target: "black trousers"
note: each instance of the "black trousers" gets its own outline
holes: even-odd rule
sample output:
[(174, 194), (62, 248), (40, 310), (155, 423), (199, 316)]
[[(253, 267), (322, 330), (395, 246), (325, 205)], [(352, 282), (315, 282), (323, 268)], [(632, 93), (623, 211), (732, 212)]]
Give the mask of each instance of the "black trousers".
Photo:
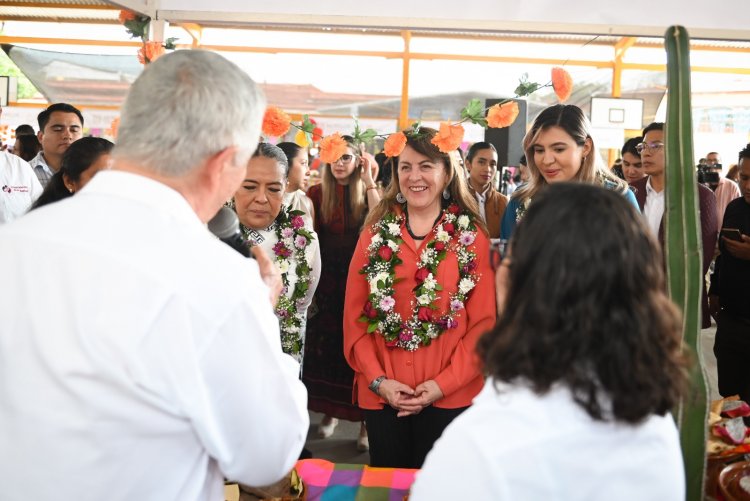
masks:
[(450, 422), (463, 412), (467, 407), (452, 409), (442, 409), (431, 406), (424, 408), (419, 414), (398, 418), (396, 409), (386, 406), (380, 410), (364, 410), (366, 427), (368, 432), (370, 451), (370, 465), (377, 467), (421, 468), (427, 454)]
[(714, 353), (717, 359), (718, 385), (720, 394), (725, 397), (737, 394), (743, 401), (750, 402), (750, 321), (726, 311), (722, 310), (718, 315), (716, 336), (714, 346)]

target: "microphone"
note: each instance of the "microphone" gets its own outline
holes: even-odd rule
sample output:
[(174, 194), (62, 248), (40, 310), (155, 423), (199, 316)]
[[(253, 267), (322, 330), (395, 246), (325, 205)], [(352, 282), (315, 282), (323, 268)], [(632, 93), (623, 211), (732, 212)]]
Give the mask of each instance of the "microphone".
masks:
[(240, 231), (238, 218), (234, 211), (226, 207), (222, 207), (212, 219), (208, 223), (208, 229), (217, 237), (222, 241), (244, 256), (249, 258), (253, 257), (250, 251), (248, 244), (242, 236)]

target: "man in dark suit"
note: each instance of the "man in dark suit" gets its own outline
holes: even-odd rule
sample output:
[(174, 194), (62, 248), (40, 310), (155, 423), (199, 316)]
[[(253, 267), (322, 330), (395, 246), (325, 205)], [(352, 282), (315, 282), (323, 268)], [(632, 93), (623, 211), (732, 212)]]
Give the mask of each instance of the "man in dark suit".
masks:
[[(653, 122), (643, 130), (643, 142), (638, 145), (637, 149), (640, 153), (646, 177), (631, 184), (640, 208), (647, 220), (649, 226), (663, 248), (664, 244), (664, 193), (665, 179), (664, 122)], [(712, 260), (718, 232), (718, 223), (716, 213), (716, 200), (712, 191), (703, 185), (697, 183), (698, 189), (700, 218), (703, 249), (703, 277), (707, 272)], [(704, 283), (702, 302), (702, 328), (710, 327), (710, 319), (708, 307), (708, 300)]]
[(477, 142), (471, 146), (466, 157), (466, 168), (469, 173), (469, 187), (476, 198), (479, 206), (480, 212), (487, 226), (490, 238), (499, 238), (501, 219), (508, 203), (508, 197), (497, 191), (493, 185), (493, 181), (497, 172), (498, 156), (496, 149), (490, 142)]

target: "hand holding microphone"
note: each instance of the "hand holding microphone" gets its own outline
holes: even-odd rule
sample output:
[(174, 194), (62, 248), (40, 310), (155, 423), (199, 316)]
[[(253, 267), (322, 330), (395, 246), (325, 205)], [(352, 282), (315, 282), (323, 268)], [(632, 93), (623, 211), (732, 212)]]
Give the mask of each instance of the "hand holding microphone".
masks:
[(283, 286), (280, 272), (265, 252), (258, 246), (250, 247), (249, 243), (243, 238), (240, 231), (238, 218), (234, 211), (226, 207), (222, 207), (208, 223), (208, 229), (218, 238), (244, 256), (250, 258), (255, 258), (259, 267), (261, 276), (265, 284), (269, 287), (271, 303), (275, 306)]

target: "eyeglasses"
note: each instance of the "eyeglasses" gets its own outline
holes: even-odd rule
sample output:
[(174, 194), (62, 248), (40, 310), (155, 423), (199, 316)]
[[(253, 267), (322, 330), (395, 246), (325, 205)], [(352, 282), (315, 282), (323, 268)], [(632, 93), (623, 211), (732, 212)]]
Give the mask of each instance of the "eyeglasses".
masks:
[(507, 247), (507, 239), (501, 239), (495, 238), (490, 240), (490, 263), (493, 270), (497, 270), (500, 266), (505, 255)]
[(334, 164), (337, 163), (347, 163), (351, 161), (353, 159), (354, 155), (350, 154), (345, 154), (340, 157), (340, 158), (333, 162)]
[(648, 150), (650, 152), (656, 152), (664, 147), (664, 143), (660, 142), (654, 142), (650, 143), (642, 142), (637, 144), (635, 148), (640, 155), (644, 150)]

